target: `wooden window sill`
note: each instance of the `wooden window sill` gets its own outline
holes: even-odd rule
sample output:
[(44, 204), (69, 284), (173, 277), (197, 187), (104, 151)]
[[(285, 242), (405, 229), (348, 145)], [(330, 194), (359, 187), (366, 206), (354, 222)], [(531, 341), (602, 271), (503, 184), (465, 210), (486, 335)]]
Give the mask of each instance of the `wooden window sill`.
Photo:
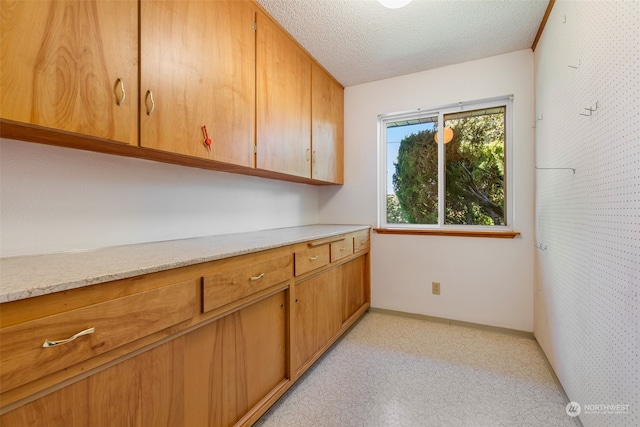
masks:
[(493, 238), (513, 239), (521, 234), (520, 232), (510, 231), (466, 231), (456, 230), (434, 229), (423, 229), (373, 228), (374, 231), (379, 234), (394, 234), (417, 235), (453, 236), (460, 237), (470, 237)]

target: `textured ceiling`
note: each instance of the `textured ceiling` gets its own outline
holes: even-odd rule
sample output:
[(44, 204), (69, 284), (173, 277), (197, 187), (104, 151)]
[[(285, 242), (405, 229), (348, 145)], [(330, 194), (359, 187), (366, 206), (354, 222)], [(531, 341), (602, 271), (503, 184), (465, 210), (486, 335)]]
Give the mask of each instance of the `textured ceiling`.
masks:
[(531, 47), (547, 6), (549, 0), (414, 0), (402, 9), (387, 9), (374, 0), (256, 0), (260, 5), (345, 87), (524, 49)]

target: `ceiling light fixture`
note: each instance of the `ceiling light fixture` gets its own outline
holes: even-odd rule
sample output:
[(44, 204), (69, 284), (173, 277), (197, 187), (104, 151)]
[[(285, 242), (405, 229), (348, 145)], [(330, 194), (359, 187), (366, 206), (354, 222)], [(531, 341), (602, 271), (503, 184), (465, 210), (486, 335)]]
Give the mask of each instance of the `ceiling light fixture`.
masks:
[[(453, 138), (453, 132), (452, 128), (448, 127), (444, 127), (443, 131), (444, 135), (444, 143), (446, 144), (450, 142)], [(438, 132), (436, 132), (434, 138), (435, 142), (438, 143)]]
[(379, 0), (377, 1), (385, 7), (391, 9), (398, 9), (403, 7), (410, 3), (413, 0)]

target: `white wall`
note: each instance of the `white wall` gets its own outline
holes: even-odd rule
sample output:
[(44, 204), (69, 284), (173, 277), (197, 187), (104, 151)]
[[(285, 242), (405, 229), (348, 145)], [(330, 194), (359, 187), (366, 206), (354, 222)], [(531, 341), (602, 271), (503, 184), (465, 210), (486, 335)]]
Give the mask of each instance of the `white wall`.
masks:
[(9, 256), (89, 249), (107, 246), (310, 224), (317, 223), (318, 189), (312, 186), (191, 168), (17, 141), (0, 140), (0, 256)]
[[(533, 211), (534, 173), (533, 53), (530, 49), (443, 68), (345, 88), (345, 185), (340, 188), (321, 188), (319, 192), (320, 222), (330, 222), (376, 224), (377, 174), (377, 115), (513, 94), (514, 121), (513, 126), (514, 143), (513, 161), (515, 200), (514, 229), (523, 235), (513, 240), (425, 236), (372, 235), (372, 303), (374, 307), (403, 311), (528, 331), (533, 331), (533, 270), (534, 244)], [(440, 281), (442, 285), (441, 296), (430, 294), (432, 281)]]
[[(536, 128), (536, 162), (541, 167), (576, 167), (576, 173), (564, 170), (540, 170), (536, 175), (536, 232), (538, 241), (546, 250), (536, 250), (535, 334), (570, 399), (582, 405), (581, 420), (585, 426), (640, 426), (640, 23), (640, 2), (600, 2), (556, 1), (535, 54), (536, 113), (542, 117)], [(629, 405), (628, 413), (616, 414), (590, 413), (586, 405), (617, 405)], [(589, 117), (586, 108), (595, 106), (597, 101), (598, 109)]]

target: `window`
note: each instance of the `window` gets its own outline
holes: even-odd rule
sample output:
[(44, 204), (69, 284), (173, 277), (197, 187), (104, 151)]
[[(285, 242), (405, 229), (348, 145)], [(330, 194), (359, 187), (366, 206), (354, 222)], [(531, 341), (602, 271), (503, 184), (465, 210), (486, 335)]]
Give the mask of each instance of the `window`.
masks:
[(429, 228), (487, 230), (502, 231), (511, 229), (510, 194), (509, 172), (511, 99), (507, 97), (485, 101), (459, 104), (443, 108), (380, 116), (380, 214), (379, 227), (384, 228)]

